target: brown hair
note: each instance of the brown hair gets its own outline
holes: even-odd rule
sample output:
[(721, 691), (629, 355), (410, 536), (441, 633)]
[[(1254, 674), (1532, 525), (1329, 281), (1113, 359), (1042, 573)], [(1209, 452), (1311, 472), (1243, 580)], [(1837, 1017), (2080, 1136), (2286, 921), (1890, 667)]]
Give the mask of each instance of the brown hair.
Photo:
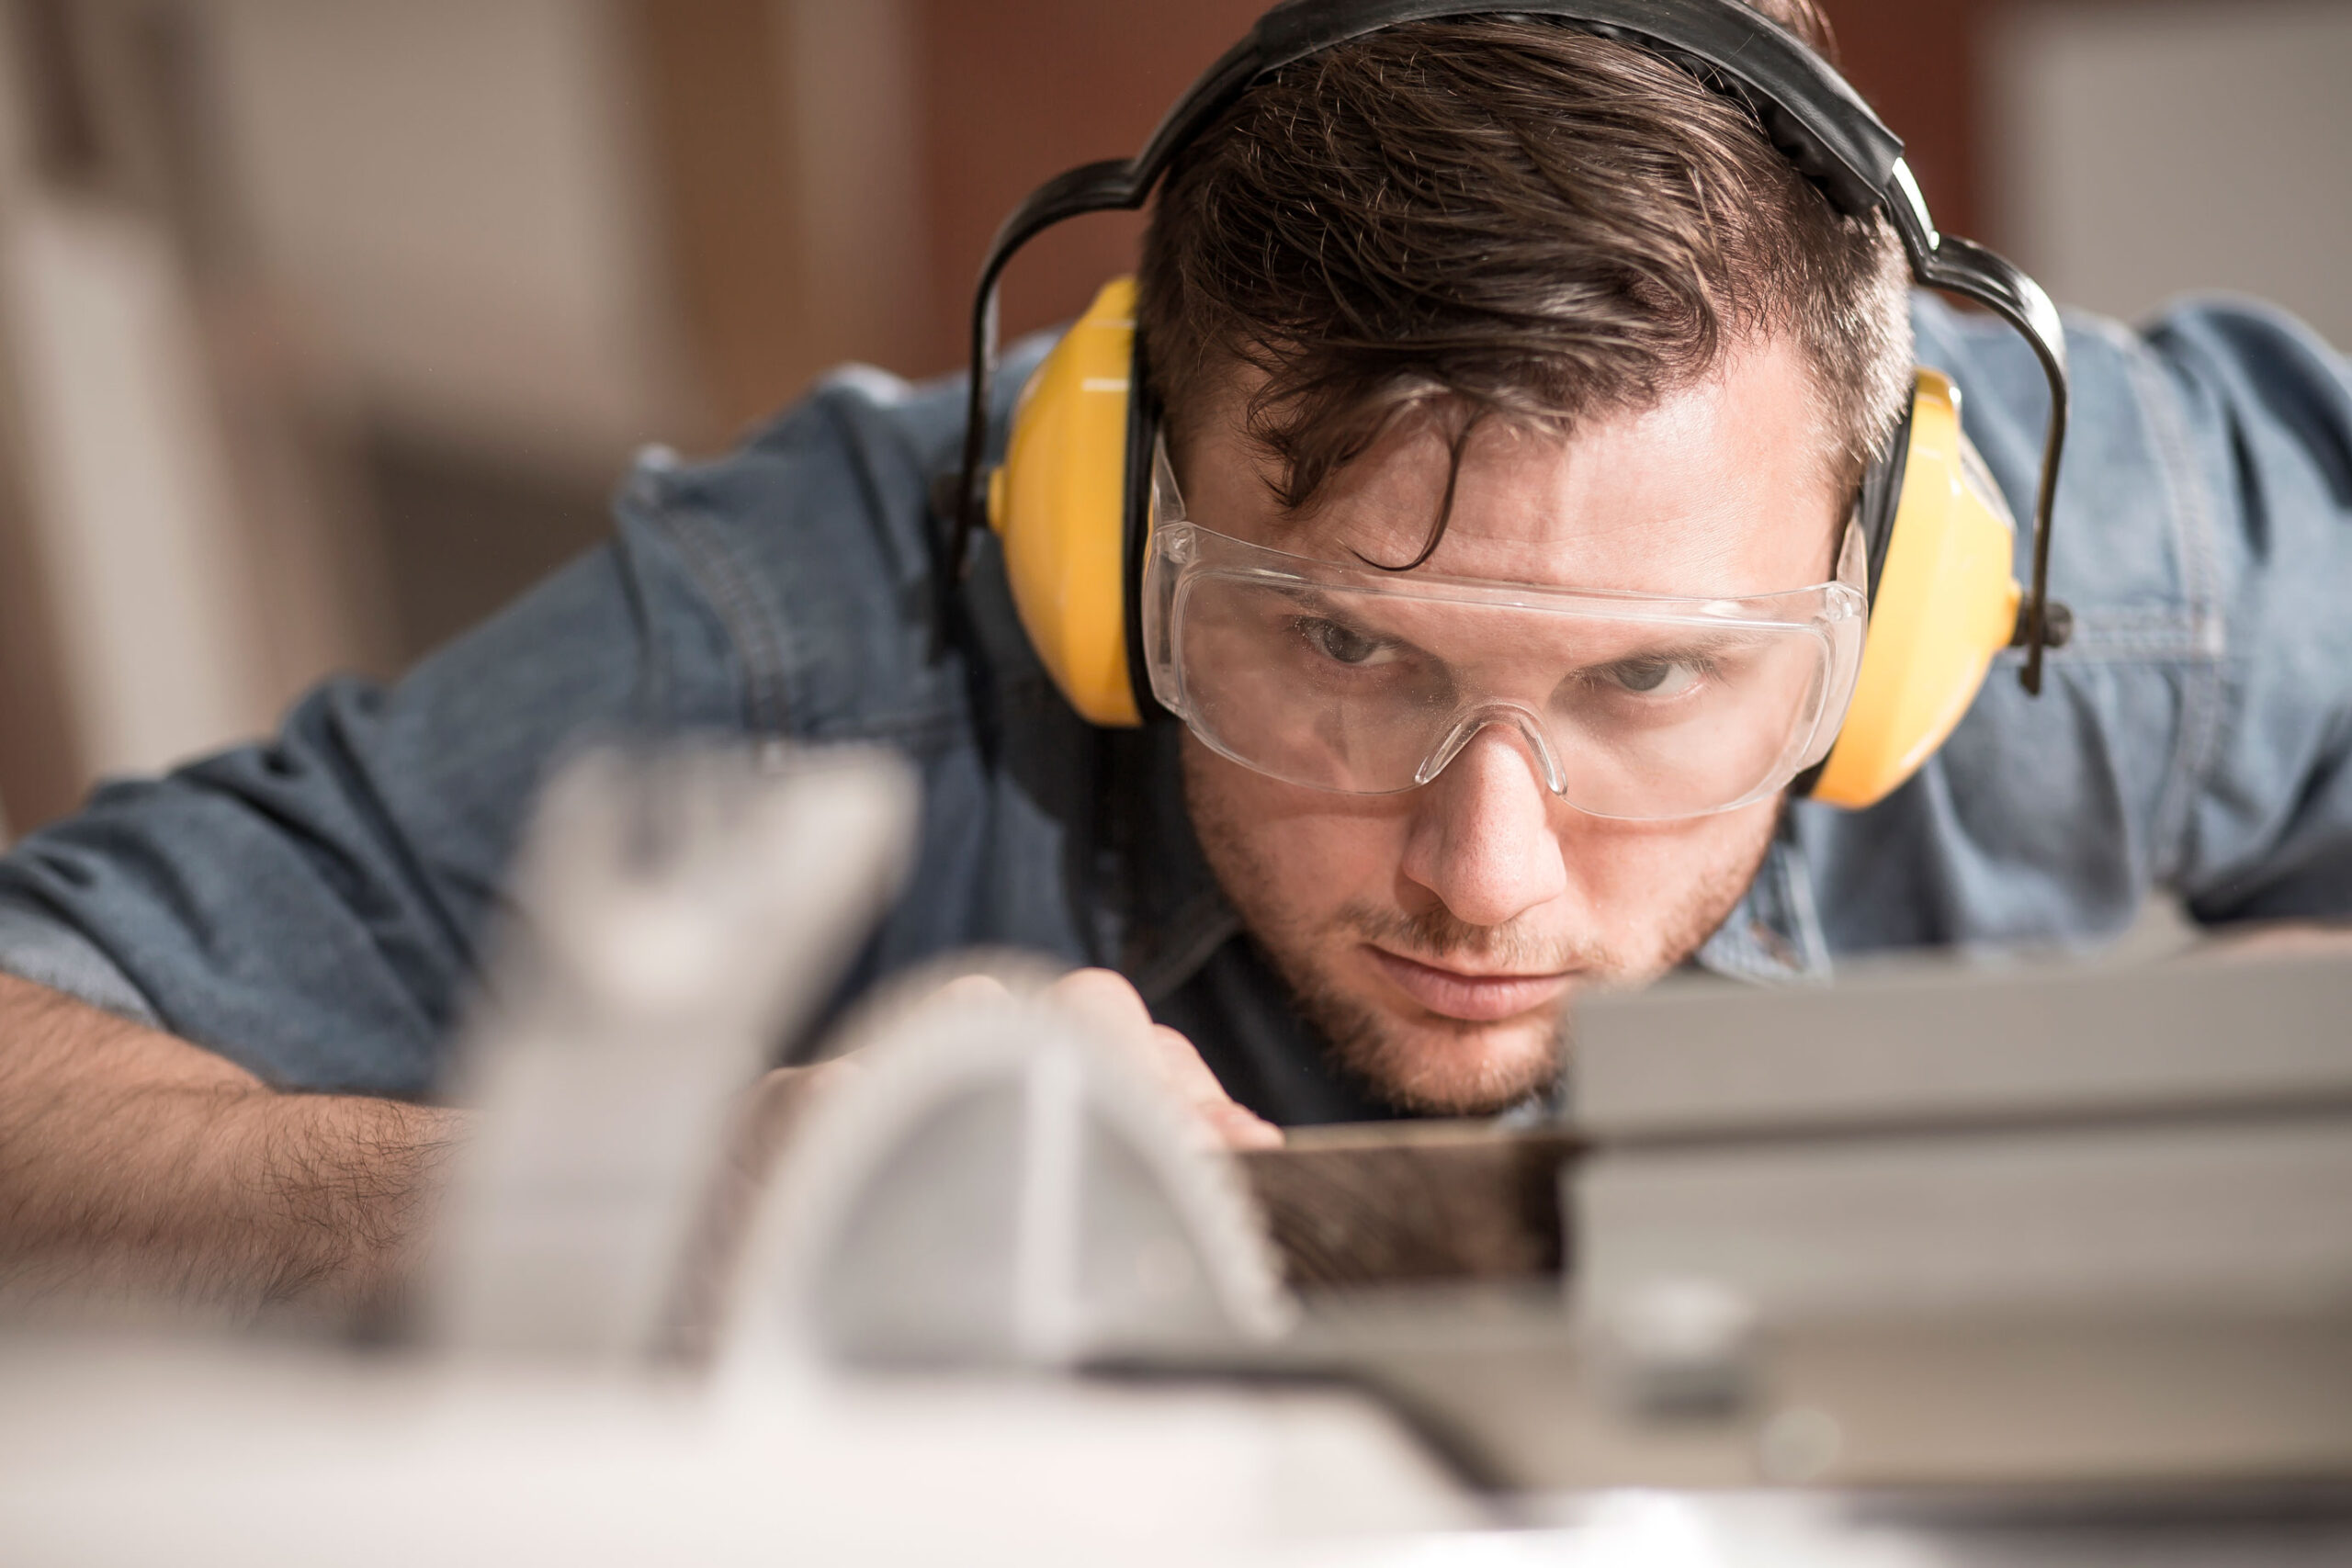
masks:
[[(1487, 17), (1398, 26), (1289, 65), (1252, 90), (1183, 154), (1163, 188), (1143, 246), (1139, 313), (1154, 387), (1179, 437), (1224, 380), (1243, 365), (1264, 373), (1244, 412), (1247, 432), (1275, 466), (1277, 501), (1294, 512), (1309, 508), (1329, 478), (1408, 409), (1444, 419), (1457, 468), (1471, 431), (1492, 416), (1563, 430), (1584, 414), (1646, 406), (1716, 369), (1731, 348), (1759, 337), (1793, 336), (1811, 362), (1832, 457), (1850, 483), (1886, 439), (1909, 391), (1910, 351), (1903, 254), (1883, 218), (1845, 218), (1772, 147), (1749, 111), (1664, 57), (1536, 18)], [(1750, 0), (1827, 55), (1835, 47), (1812, 0)]]

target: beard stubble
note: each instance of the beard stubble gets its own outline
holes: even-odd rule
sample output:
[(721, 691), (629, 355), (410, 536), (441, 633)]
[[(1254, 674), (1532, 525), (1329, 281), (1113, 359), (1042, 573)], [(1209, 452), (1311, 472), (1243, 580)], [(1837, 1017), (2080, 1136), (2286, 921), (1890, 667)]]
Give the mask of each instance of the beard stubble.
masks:
[[(1201, 776), (1202, 761), (1188, 736), (1182, 770), (1187, 810), (1206, 861), (1246, 928), (1288, 988), (1301, 1015), (1320, 1036), (1329, 1063), (1396, 1109), (1419, 1114), (1472, 1115), (1498, 1112), (1551, 1088), (1566, 1064), (1570, 1006), (1581, 991), (1646, 985), (1688, 958), (1721, 926), (1753, 880), (1769, 847), (1778, 818), (1766, 815), (1752, 840), (1715, 863), (1645, 930), (1546, 940), (1514, 923), (1485, 928), (1462, 921), (1441, 905), (1417, 913), (1354, 899), (1322, 916), (1300, 910), (1252, 852), (1238, 810)], [(1525, 973), (1575, 972), (1576, 978), (1536, 1038), (1509, 1048), (1499, 1040), (1502, 1026), (1426, 1015), (1402, 1029), (1367, 998), (1348, 991), (1332, 971), (1338, 954), (1366, 942), (1431, 964), (1470, 959), (1497, 969)], [(1503, 1021), (1525, 1032), (1531, 1021)]]

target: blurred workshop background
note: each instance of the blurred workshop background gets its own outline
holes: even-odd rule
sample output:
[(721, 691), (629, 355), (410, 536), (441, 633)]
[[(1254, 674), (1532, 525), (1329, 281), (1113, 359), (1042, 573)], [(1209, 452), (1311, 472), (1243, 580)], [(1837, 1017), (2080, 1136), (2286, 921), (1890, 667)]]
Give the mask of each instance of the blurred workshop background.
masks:
[[(709, 451), (843, 359), (917, 376), (956, 367), (970, 274), (995, 221), (1032, 185), (1071, 163), (1133, 151), (1164, 106), (1261, 9), (1261, 0), (0, 0), (0, 808), (17, 831), (70, 808), (100, 774), (146, 769), (265, 728), (290, 694), (330, 670), (389, 675), (605, 532), (605, 496), (639, 444)], [(2065, 301), (2131, 316), (2185, 288), (2232, 288), (2277, 299), (2352, 344), (2352, 3), (2321, 0), (1827, 0), (1853, 77), (1903, 134), (1942, 224), (2007, 249)], [(1102, 218), (1050, 236), (1015, 273), (1007, 305), (1014, 330), (1062, 319), (1131, 254), (1136, 224)]]

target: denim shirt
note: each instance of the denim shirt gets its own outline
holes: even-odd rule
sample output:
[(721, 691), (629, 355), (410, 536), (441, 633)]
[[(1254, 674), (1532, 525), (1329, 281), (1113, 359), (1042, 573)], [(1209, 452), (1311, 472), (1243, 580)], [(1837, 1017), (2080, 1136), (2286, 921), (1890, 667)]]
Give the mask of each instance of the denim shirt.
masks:
[[(107, 784), (77, 816), (28, 837), (0, 861), (0, 967), (169, 1029), (288, 1087), (428, 1095), (535, 788), (571, 749), (625, 726), (650, 697), (676, 728), (808, 743), (881, 741), (912, 759), (925, 786), (917, 867), (842, 991), (961, 945), (1011, 944), (1128, 973), (1161, 1019), (1190, 1034), (1237, 1099), (1284, 1123), (1369, 1117), (1382, 1109), (1332, 1072), (1204, 865), (1180, 799), (1172, 726), (1093, 731), (1057, 695), (1020, 632), (992, 552), (956, 594), (938, 593), (925, 491), (958, 444), (961, 390), (850, 368), (718, 461), (647, 456), (618, 496), (616, 536), (390, 687), (334, 680), (302, 700), (274, 740), (228, 750), (157, 779)], [(2072, 945), (2120, 932), (2153, 888), (2171, 889), (2201, 922), (2352, 915), (2352, 380), (2342, 359), (2289, 319), (2247, 303), (2185, 305), (2140, 331), (2070, 317), (2075, 400), (2051, 575), (2077, 627), (2031, 700), (2005, 655), (1950, 743), (1892, 798), (1860, 814), (1798, 803), (1738, 908), (1697, 955), (1710, 969), (1764, 981), (1823, 977), (1838, 956), (1923, 943)], [(2029, 352), (2003, 328), (1923, 298), (1915, 308), (1918, 360), (1949, 371), (1964, 392), (1964, 422), (2018, 516), (2030, 517), (2046, 394)], [(1034, 341), (1013, 356), (1009, 389), (1045, 348)]]

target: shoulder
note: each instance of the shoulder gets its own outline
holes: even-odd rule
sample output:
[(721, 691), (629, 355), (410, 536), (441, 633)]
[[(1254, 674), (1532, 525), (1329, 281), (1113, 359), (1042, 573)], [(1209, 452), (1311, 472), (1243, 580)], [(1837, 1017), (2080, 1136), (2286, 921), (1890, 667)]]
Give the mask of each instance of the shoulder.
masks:
[[(2075, 610), (2075, 637), (2052, 659), (2042, 697), (2018, 689), (2015, 654), (2002, 656), (1951, 741), (1904, 789), (1871, 811), (1848, 816), (1806, 807), (1800, 818), (1834, 946), (1849, 949), (1927, 942), (2076, 942), (2121, 929), (2152, 887), (2169, 886), (2193, 898), (2269, 874), (2342, 752), (2352, 662), (2352, 626), (2333, 607), (2352, 584), (2352, 400), (2340, 357), (2287, 315), (2248, 301), (2201, 299), (2178, 304), (2136, 328), (2083, 313), (2066, 315), (2073, 407), (2052, 535), (2052, 593)], [(2019, 519), (2030, 520), (2049, 399), (2030, 351), (2000, 323), (1922, 297), (1914, 310), (1919, 362), (1949, 371), (1962, 390), (1965, 424)]]
[[(2213, 535), (2199, 543), (2226, 557), (2245, 534), (2285, 518), (2326, 527), (2352, 504), (2352, 373), (2342, 355), (2290, 314), (2258, 301), (2222, 295), (2183, 298), (2135, 327), (2085, 312), (2065, 312), (2073, 408), (2059, 500), (2055, 549), (2076, 569), (2067, 591), (2094, 604), (2138, 582), (2117, 578), (2116, 539), (2154, 539), (2165, 525)], [(1950, 371), (1963, 391), (1965, 422), (2019, 517), (2030, 517), (2048, 396), (2029, 350), (2005, 325), (1923, 295), (1915, 299), (1914, 321), (1919, 362)]]
[[(806, 398), (752, 432), (735, 449), (713, 460), (687, 461), (659, 448), (643, 456), (617, 503), (624, 536), (651, 539), (680, 563), (723, 626), (743, 674), (747, 724), (753, 731), (816, 742), (879, 739), (920, 746), (923, 734), (957, 724), (967, 705), (964, 672), (944, 653), (937, 584), (942, 536), (928, 501), (933, 479), (956, 461), (964, 428), (967, 382), (961, 375), (914, 382), (869, 367), (850, 366), (828, 375)], [(998, 417), (1048, 343), (1035, 339), (1006, 355)]]
[[(2076, 614), (2075, 660), (2123, 644), (2143, 652), (2165, 647), (2188, 655), (2209, 644), (2212, 626), (2195, 618), (2210, 613), (2214, 585), (2199, 577), (2206, 542), (2184, 536), (2184, 520), (2201, 520), (2207, 480), (2193, 460), (2186, 411), (2163, 359), (2139, 333), (2104, 317), (2065, 312), (2071, 408), (2052, 537), (2052, 588)], [(2041, 371), (2027, 345), (2003, 323), (1922, 295), (1913, 309), (1918, 360), (1951, 374), (1962, 391), (1963, 422), (2019, 523), (2030, 527), (2039, 483), (2049, 397)]]

